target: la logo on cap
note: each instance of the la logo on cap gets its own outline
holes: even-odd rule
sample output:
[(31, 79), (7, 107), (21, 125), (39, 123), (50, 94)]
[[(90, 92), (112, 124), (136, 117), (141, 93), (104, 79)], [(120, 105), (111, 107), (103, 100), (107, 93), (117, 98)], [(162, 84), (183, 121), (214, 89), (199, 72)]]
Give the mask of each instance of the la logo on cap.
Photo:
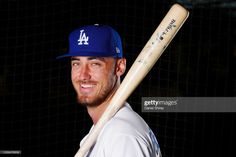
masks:
[(80, 30), (80, 36), (78, 40), (78, 45), (89, 45), (88, 41), (89, 39), (88, 35), (87, 37), (86, 35), (84, 31), (85, 30)]

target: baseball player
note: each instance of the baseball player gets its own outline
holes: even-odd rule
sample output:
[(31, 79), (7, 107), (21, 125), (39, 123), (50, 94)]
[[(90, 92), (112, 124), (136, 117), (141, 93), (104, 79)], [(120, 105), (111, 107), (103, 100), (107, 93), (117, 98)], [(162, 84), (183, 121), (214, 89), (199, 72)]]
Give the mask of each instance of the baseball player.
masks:
[[(78, 103), (86, 107), (89, 115), (93, 121), (93, 125), (91, 129), (95, 126), (101, 116), (109, 104), (109, 102), (116, 90), (119, 86), (121, 81), (120, 78), (125, 72), (126, 68), (126, 60), (123, 56), (122, 45), (120, 36), (112, 27), (105, 25), (89, 25), (78, 28), (71, 33), (69, 37), (69, 51), (67, 54), (57, 57), (61, 58), (67, 57), (71, 58), (71, 80), (77, 94)], [(152, 131), (146, 123), (136, 112), (132, 110), (131, 106), (126, 102), (122, 108), (118, 111), (112, 119), (108, 121), (101, 131), (93, 147), (87, 152), (86, 157), (160, 157), (161, 155), (160, 148), (155, 136)], [(82, 145), (88, 135), (81, 140), (80, 146)]]

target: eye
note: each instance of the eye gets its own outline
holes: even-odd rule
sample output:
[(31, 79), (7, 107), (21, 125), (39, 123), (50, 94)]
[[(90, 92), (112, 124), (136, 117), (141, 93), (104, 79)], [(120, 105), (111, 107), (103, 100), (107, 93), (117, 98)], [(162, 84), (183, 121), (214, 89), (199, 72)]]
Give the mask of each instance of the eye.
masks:
[(81, 64), (78, 62), (73, 62), (71, 63), (72, 67), (77, 67)]
[(101, 64), (96, 62), (97, 63), (92, 63), (92, 66), (101, 66)]
[(91, 61), (91, 66), (94, 67), (99, 67), (103, 64), (101, 62), (97, 61), (93, 61), (92, 63)]

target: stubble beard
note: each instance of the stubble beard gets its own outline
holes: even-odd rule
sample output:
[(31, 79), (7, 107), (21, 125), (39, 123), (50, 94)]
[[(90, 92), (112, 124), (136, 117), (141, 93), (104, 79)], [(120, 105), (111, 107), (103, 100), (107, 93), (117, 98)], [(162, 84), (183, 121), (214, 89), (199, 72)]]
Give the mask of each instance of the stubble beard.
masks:
[(80, 105), (85, 106), (93, 107), (98, 106), (104, 102), (112, 95), (117, 82), (117, 77), (114, 82), (115, 83), (108, 86), (107, 87), (107, 88), (101, 90), (100, 94), (96, 96), (93, 98), (89, 98), (86, 96), (80, 96), (78, 92), (77, 96), (77, 100)]

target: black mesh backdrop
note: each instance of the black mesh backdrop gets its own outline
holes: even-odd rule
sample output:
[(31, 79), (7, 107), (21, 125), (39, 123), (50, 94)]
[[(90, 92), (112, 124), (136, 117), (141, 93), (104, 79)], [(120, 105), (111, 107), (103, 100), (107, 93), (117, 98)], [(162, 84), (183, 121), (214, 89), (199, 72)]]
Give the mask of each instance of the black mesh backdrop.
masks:
[[(76, 96), (70, 81), (70, 63), (65, 60), (61, 61), (55, 60), (55, 57), (66, 52), (68, 45), (68, 34), (74, 29), (82, 25), (98, 23), (111, 25), (119, 32), (122, 37), (125, 56), (128, 61), (128, 69), (164, 16), (175, 1), (170, 0), (166, 1), (145, 0), (133, 1), (93, 1), (61, 0), (49, 1), (1, 0), (0, 5), (1, 18), (0, 57), (0, 150), (21, 150), (20, 156), (73, 156), (78, 149), (80, 140), (89, 130), (92, 123), (85, 109), (76, 103)], [(183, 97), (194, 96), (210, 97), (215, 96), (230, 97), (236, 95), (235, 62), (235, 8), (225, 6), (215, 1), (198, 5), (193, 0), (184, 5), (190, 10), (190, 16), (186, 23), (163, 54), (155, 66), (128, 100), (132, 106), (147, 122), (153, 130), (157, 137), (164, 157), (187, 156), (233, 156), (234, 151), (233, 147), (235, 136), (235, 113), (141, 113), (141, 98), (147, 96), (179, 96)]]

